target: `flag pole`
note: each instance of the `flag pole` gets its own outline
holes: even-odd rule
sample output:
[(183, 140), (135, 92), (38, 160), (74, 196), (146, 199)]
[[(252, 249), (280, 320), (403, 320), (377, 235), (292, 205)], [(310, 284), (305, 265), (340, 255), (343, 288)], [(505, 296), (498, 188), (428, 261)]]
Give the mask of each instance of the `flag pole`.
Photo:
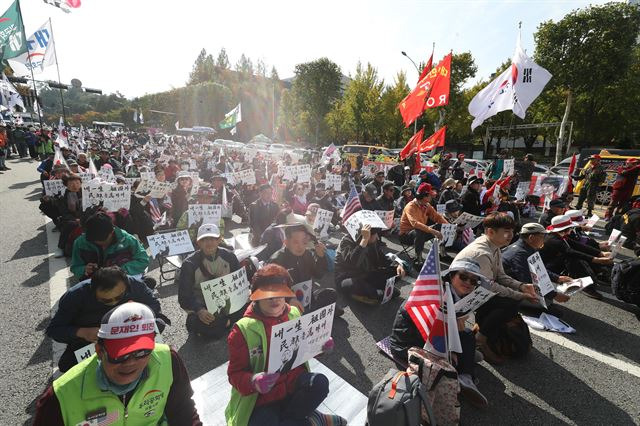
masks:
[(448, 362), (451, 363), (451, 355), (449, 350), (448, 331), (448, 327), (447, 320), (445, 316), (443, 290), (443, 284), (441, 274), (440, 256), (439, 249), (439, 242), (436, 238), (432, 243), (432, 249), (435, 250), (435, 264), (438, 283), (440, 303), (440, 309), (443, 316), (444, 331), (445, 345), (445, 350)]
[[(38, 102), (37, 88), (35, 83), (35, 79), (30, 55), (27, 48), (27, 56), (29, 67), (31, 72), (33, 87), (35, 98), (35, 102)], [(16, 1), (17, 5), (18, 11), (22, 25), (22, 30), (25, 35), (24, 39), (26, 43), (26, 31), (24, 27), (24, 20), (22, 14), (19, 0)], [(40, 132), (42, 133), (43, 124), (42, 119), (40, 108), (38, 105), (38, 112), (37, 110), (39, 120), (40, 128)]]
[[(51, 31), (51, 36), (50, 40), (53, 40), (54, 53), (57, 72), (58, 80), (59, 85), (62, 86), (61, 81), (59, 68), (57, 56), (57, 52), (55, 44), (55, 41), (53, 33), (53, 28), (51, 20), (51, 18), (49, 18), (49, 24)], [(65, 108), (62, 89), (63, 88), (59, 87), (62, 109), (63, 120), (65, 123), (65, 127), (67, 122), (66, 117)]]

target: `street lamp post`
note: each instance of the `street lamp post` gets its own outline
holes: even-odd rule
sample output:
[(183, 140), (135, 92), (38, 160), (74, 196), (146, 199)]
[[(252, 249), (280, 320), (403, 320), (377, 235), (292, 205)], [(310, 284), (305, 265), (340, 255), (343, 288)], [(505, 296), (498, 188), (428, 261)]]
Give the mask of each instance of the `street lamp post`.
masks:
[[(418, 66), (415, 62), (405, 51), (401, 51), (401, 54), (410, 60), (411, 62), (414, 66), (419, 76), (421, 75), (421, 72)], [(414, 122), (414, 135), (417, 131), (417, 118)]]

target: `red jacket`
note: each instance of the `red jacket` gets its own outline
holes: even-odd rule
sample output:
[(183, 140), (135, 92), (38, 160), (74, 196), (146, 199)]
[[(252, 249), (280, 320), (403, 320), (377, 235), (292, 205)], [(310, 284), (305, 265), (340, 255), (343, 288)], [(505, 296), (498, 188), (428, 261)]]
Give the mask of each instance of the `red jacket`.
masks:
[[(228, 337), (229, 362), (228, 367), (228, 372), (229, 382), (244, 396), (255, 393), (256, 391), (251, 382), (252, 377), (254, 373), (251, 370), (249, 359), (249, 350), (247, 344), (241, 331), (234, 325)], [(280, 376), (271, 391), (265, 394), (259, 394), (256, 404), (256, 406), (264, 405), (285, 399), (289, 395), (293, 393), (298, 376), (305, 371), (305, 366), (300, 366)], [(250, 304), (243, 316), (257, 319), (263, 322), (267, 339), (267, 356), (270, 343), (271, 330), (272, 326), (288, 321), (288, 315), (291, 307), (288, 304), (281, 317), (266, 317), (253, 308), (253, 304)]]

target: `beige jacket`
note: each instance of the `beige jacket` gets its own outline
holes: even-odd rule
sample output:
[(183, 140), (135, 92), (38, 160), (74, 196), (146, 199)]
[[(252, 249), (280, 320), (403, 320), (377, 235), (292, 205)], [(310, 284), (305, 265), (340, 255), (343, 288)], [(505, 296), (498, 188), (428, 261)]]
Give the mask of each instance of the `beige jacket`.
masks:
[(470, 258), (478, 263), (482, 274), (491, 280), (490, 286), (489, 290), (496, 293), (501, 296), (519, 300), (525, 299), (526, 295), (518, 290), (523, 283), (511, 277), (504, 272), (500, 248), (489, 241), (486, 235), (482, 235), (457, 254), (455, 259)]

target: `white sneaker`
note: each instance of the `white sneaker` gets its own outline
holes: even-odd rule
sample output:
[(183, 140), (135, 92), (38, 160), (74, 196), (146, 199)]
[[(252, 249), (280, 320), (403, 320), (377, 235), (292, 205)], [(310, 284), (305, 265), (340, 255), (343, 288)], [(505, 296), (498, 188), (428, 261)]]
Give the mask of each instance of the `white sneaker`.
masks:
[(458, 379), (460, 386), (461, 392), (465, 398), (475, 406), (480, 408), (484, 408), (489, 404), (486, 398), (477, 388), (472, 378), (469, 374), (459, 374)]

